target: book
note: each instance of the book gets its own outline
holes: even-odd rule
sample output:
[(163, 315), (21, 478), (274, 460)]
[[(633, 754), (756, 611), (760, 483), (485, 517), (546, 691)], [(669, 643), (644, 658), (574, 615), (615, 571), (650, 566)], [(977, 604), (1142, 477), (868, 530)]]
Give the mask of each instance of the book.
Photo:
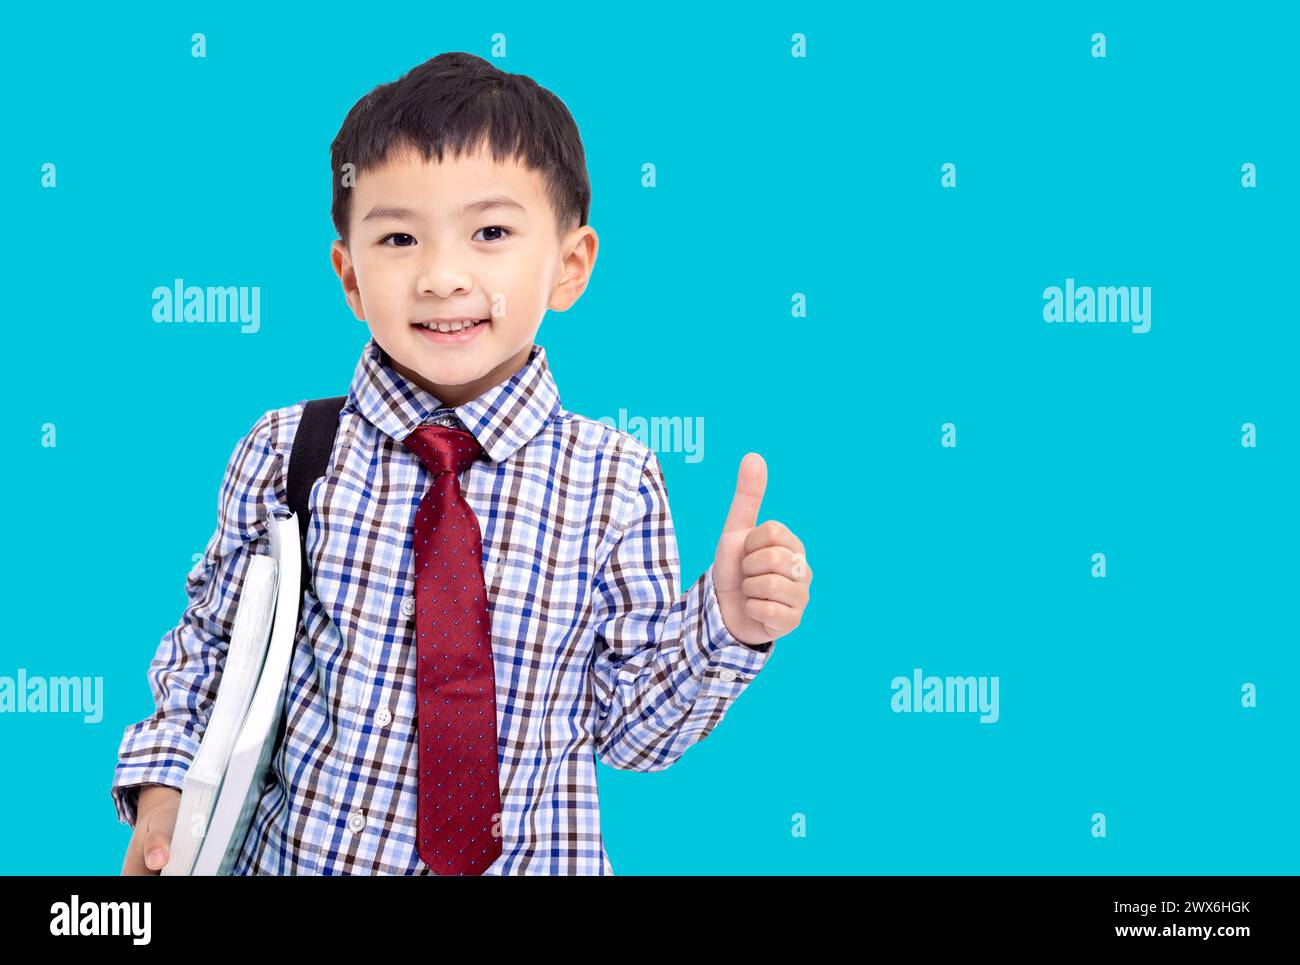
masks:
[(162, 870), (163, 875), (229, 875), (237, 861), (267, 779), (281, 715), (299, 618), (301, 558), (297, 516), (292, 515), (272, 519), (269, 528), (271, 555), (251, 558), (238, 600), (228, 653), (211, 715), (195, 757), (184, 780), (169, 860)]

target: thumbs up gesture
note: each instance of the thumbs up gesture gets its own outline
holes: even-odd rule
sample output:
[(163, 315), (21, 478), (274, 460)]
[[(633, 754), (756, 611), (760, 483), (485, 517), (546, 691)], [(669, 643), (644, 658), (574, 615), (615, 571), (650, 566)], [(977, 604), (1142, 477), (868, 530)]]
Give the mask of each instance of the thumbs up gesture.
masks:
[(800, 622), (808, 601), (812, 572), (805, 558), (803, 544), (786, 526), (772, 519), (758, 525), (757, 518), (766, 485), (766, 463), (758, 453), (750, 452), (742, 459), (733, 500), (715, 553), (713, 575), (715, 589), (725, 625), (732, 636), (746, 644), (763, 644), (791, 632)]

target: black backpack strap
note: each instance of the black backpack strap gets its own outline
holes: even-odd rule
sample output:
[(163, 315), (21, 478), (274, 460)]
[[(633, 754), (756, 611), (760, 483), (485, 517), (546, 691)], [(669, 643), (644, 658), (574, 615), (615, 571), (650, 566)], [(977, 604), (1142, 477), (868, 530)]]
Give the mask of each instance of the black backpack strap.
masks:
[(309, 498), (314, 482), (326, 473), (338, 426), (340, 413), (347, 396), (311, 400), (306, 403), (293, 441), (288, 470), (287, 491), (289, 509), (298, 519), (302, 566), (301, 590), (305, 590), (310, 576), (306, 548), (306, 539), (310, 516)]
[[(300, 553), (302, 562), (298, 602), (298, 618), (301, 623), (305, 589), (310, 579), (306, 542), (310, 513), (309, 499), (314, 482), (325, 474), (337, 432), (341, 410), (347, 397), (342, 396), (307, 401), (294, 437), (290, 455), (287, 479), (287, 496), (289, 509), (296, 515), (299, 526)], [(287, 723), (287, 694), (285, 704), (281, 711), (276, 741), (277, 754), (282, 745)]]

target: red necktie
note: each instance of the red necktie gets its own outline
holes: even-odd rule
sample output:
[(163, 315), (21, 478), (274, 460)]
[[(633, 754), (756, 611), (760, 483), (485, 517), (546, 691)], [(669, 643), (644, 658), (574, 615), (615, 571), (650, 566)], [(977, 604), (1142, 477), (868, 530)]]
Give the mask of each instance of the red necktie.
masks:
[(496, 690), (479, 521), (461, 494), (458, 476), (480, 455), (481, 446), (468, 431), (444, 426), (428, 425), (417, 428), (402, 441), (434, 475), (431, 487), (420, 503), (415, 522), (418, 761), (418, 854), (434, 874), (480, 875), (502, 852), (501, 838), (492, 834), (501, 811), (498, 769)]

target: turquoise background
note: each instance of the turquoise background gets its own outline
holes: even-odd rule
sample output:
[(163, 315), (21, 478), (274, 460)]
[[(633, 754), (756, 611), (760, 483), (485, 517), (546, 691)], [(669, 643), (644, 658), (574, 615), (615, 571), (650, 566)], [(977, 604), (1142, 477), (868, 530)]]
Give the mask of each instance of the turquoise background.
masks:
[[(590, 289), (569, 313), (547, 315), (540, 331), (566, 408), (593, 417), (631, 413), (705, 418), (705, 460), (661, 452), (688, 585), (710, 562), (744, 452), (761, 451), (770, 470), (761, 519), (780, 519), (804, 540), (815, 575), (807, 616), (710, 737), (661, 774), (600, 770), (603, 828), (615, 873), (1295, 873), (1300, 867), (1297, 785), (1297, 251), (1296, 16), (1281, 6), (1092, 4), (992, 7), (924, 3), (908, 11), (820, 4), (582, 8), (313, 5), (310, 11), (227, 4), (98, 9), (14, 7), (1, 43), (8, 118), (0, 181), (8, 230), (4, 505), (10, 508), (0, 674), (103, 676), (104, 720), (90, 725), (74, 714), (0, 714), (6, 790), (0, 810), (11, 835), (0, 872), (118, 873), (130, 831), (117, 821), (108, 792), (123, 727), (153, 712), (144, 671), (184, 605), (184, 577), (214, 527), (217, 488), (233, 445), (265, 410), (346, 390), (368, 330), (350, 315), (329, 264), (329, 145), (351, 104), (373, 87), (446, 50), (490, 55), (493, 32), (507, 35), (505, 70), (530, 74), (569, 105), (586, 142), (601, 249)], [(150, 291), (178, 276), (198, 285), (261, 286), (262, 329), (154, 324)], [(1042, 290), (1070, 277), (1080, 284), (1152, 286), (1152, 329), (1044, 324)], [(934, 674), (1000, 676), (1000, 722), (981, 725), (973, 714), (892, 714), (890, 680), (917, 667)], [(42, 163), (58, 164), (58, 188), (40, 188)], [(958, 165), (958, 188), (940, 189), (942, 163)], [(207, 34), (207, 59), (190, 57), (192, 32)], [(1106, 59), (1088, 55), (1094, 30), (1107, 34)], [(1240, 707), (1243, 682), (1258, 686), (1258, 708)], [(790, 318), (794, 292), (807, 294), (808, 318)], [(1092, 553), (1107, 554), (1108, 578), (1090, 576)], [(807, 58), (790, 57), (792, 33), (807, 34)], [(958, 448), (940, 448), (943, 423), (957, 425)], [(1258, 426), (1258, 448), (1240, 446), (1243, 422)], [(1258, 165), (1258, 188), (1240, 186), (1245, 161)], [(1090, 815), (1105, 812), (1108, 837), (1092, 837)], [(657, 164), (658, 187), (640, 186), (645, 161)], [(57, 425), (58, 448), (41, 447), (44, 423)]]

